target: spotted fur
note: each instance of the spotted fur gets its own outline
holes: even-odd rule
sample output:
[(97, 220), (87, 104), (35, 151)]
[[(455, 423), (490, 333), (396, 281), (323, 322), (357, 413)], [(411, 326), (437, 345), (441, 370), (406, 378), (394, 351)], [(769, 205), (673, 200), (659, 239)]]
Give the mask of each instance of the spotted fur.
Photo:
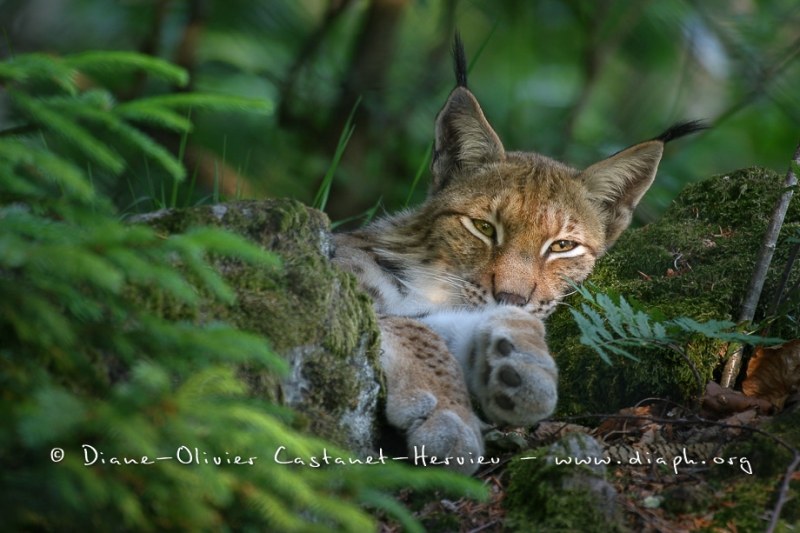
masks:
[[(529, 426), (550, 415), (556, 406), (557, 367), (547, 350), (543, 321), (574, 284), (586, 279), (596, 262), (629, 224), (634, 209), (654, 179), (665, 142), (701, 128), (697, 122), (678, 125), (651, 141), (642, 142), (582, 170), (535, 153), (506, 151), (466, 84), (464, 51), (456, 51), (457, 84), (436, 120), (432, 181), (428, 198), (420, 207), (377, 220), (363, 229), (336, 236), (335, 262), (356, 275), (363, 289), (373, 298), (382, 333), (382, 364), (387, 384), (387, 420), (405, 433), (409, 447), (425, 445), (427, 454), (454, 458), (451, 467), (473, 473), (483, 448), (478, 412), (491, 423)], [(460, 465), (456, 457), (467, 458)]]

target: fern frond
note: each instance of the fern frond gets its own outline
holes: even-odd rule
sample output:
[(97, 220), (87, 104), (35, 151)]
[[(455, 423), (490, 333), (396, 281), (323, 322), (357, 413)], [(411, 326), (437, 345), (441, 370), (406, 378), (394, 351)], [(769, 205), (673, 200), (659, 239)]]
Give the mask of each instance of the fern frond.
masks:
[(691, 333), (696, 333), (709, 338), (714, 338), (729, 342), (740, 342), (755, 345), (763, 345), (767, 346), (786, 342), (782, 339), (773, 337), (764, 337), (737, 331), (736, 330), (736, 324), (730, 321), (718, 320), (711, 320), (701, 323), (694, 320), (688, 317), (679, 317), (668, 322), (668, 326), (672, 326), (676, 327), (680, 330)]
[(581, 304), (581, 311), (569, 309), (581, 332), (580, 342), (597, 352), (604, 362), (610, 363), (607, 352), (638, 360), (623, 347), (638, 346), (665, 346), (682, 353), (678, 346), (687, 343), (692, 335), (701, 335), (707, 338), (725, 341), (734, 341), (768, 345), (783, 342), (779, 339), (762, 337), (736, 332), (734, 323), (721, 320), (710, 320), (702, 323), (688, 317), (678, 317), (670, 320), (656, 321), (647, 313), (641, 310), (636, 310), (620, 295), (618, 304), (606, 295), (597, 292), (589, 283), (575, 289), (587, 301)]
[(649, 318), (646, 314), (639, 312), (634, 315), (634, 320), (632, 324), (632, 333), (639, 337), (648, 338), (653, 338), (653, 331), (651, 327)]
[(609, 296), (605, 294), (598, 294), (596, 297), (596, 303), (607, 312), (606, 313), (605, 317), (609, 324), (617, 335), (621, 336), (625, 336), (623, 321), (625, 316), (625, 309), (622, 305), (618, 308), (614, 305)]
[(220, 395), (225, 396), (245, 394), (246, 389), (242, 382), (236, 378), (232, 369), (228, 367), (213, 365), (194, 373), (190, 378), (184, 381), (178, 392), (177, 398), (186, 402), (187, 411), (191, 410), (193, 404), (199, 401), (207, 401), (209, 397)]

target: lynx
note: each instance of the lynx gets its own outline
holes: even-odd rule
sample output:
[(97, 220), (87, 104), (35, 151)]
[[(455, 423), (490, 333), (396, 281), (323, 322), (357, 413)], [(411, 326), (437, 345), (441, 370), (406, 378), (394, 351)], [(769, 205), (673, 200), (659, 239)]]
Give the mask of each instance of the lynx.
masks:
[(335, 236), (335, 263), (356, 275), (362, 288), (372, 296), (381, 332), (381, 364), (387, 386), (385, 419), (404, 434), (409, 450), (420, 450), (459, 471), (473, 474), (484, 451), (482, 430), (489, 426), (478, 415), (494, 425), (531, 426), (552, 414), (557, 402), (558, 367), (548, 351), (543, 321), (571, 288), (589, 275), (596, 261), (613, 244), (631, 221), (633, 210), (653, 182), (666, 142), (702, 128), (697, 122), (679, 123), (654, 139), (637, 144), (581, 171), (534, 152), (507, 152), (466, 83), (466, 59), (458, 37), (453, 48), (457, 85), (436, 117), (432, 179), (427, 199), (420, 207), (380, 219), (359, 230)]

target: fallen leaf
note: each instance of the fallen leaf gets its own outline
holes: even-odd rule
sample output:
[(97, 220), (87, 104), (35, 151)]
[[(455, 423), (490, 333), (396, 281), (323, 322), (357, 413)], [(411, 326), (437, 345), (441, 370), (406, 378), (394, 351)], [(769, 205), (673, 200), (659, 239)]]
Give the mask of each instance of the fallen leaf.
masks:
[(721, 418), (732, 414), (754, 409), (764, 414), (769, 413), (773, 407), (770, 402), (757, 397), (750, 397), (740, 392), (723, 387), (712, 381), (707, 384), (701, 403), (704, 416), (717, 418)]
[(767, 401), (778, 410), (782, 409), (788, 397), (800, 389), (800, 339), (796, 339), (779, 346), (766, 348), (757, 347), (748, 365), (747, 376), (742, 385), (742, 389), (745, 395)]
[(619, 411), (620, 416), (607, 418), (601, 422), (597, 429), (597, 434), (606, 436), (611, 433), (626, 433), (639, 432), (646, 426), (653, 423), (648, 419), (654, 415), (651, 406), (639, 406), (641, 407), (624, 408)]

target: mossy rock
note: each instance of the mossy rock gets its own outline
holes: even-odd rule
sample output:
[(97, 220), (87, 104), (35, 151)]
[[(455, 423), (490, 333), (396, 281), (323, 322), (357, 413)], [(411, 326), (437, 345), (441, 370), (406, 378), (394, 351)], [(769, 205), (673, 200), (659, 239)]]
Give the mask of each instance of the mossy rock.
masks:
[(212, 262), (236, 293), (236, 302), (231, 306), (208, 298), (197, 313), (188, 314), (187, 309), (173, 304), (158, 294), (147, 295), (147, 303), (166, 317), (204, 322), (222, 321), (242, 330), (262, 335), (268, 339), (272, 348), (290, 364), (290, 373), (279, 380), (267, 373), (243, 369), (243, 374), (256, 393), (293, 408), (299, 413), (296, 423), (299, 427), (359, 452), (365, 452), (373, 446), (381, 381), (378, 363), (379, 337), (376, 319), (369, 298), (358, 290), (355, 279), (331, 265), (332, 244), (328, 216), (293, 200), (266, 200), (262, 201), (241, 201), (218, 205), (166, 210), (137, 217), (133, 222), (146, 223), (166, 234), (181, 233), (199, 226), (217, 226), (240, 235), (278, 255), (283, 267), (270, 269), (228, 259)]
[(605, 465), (591, 464), (592, 458), (603, 457), (603, 449), (596, 440), (586, 434), (574, 433), (566, 435), (559, 441), (550, 446), (527, 451), (512, 460), (507, 469), (508, 485), (503, 505), (507, 510), (506, 531), (532, 531), (549, 532), (576, 531), (605, 533), (625, 530), (616, 507), (616, 492), (605, 479)]
[[(621, 295), (645, 308), (655, 316), (669, 319), (685, 315), (698, 320), (735, 320), (776, 200), (783, 191), (783, 176), (764, 169), (751, 168), (701, 181), (686, 188), (658, 222), (625, 232), (613, 248), (599, 261), (590, 279), (601, 291)], [(726, 356), (726, 346), (722, 343), (699, 339), (688, 344), (686, 352), (700, 374), (702, 384), (698, 384), (689, 365), (679, 356), (667, 350), (643, 349), (635, 353), (641, 362), (616, 357), (610, 367), (594, 352), (579, 342), (580, 334), (567, 306), (562, 306), (548, 321), (548, 343), (560, 367), (560, 392), (559, 415), (612, 412), (649, 397), (663, 397), (684, 403), (697, 395), (699, 386), (715, 376)], [(789, 238), (800, 232), (800, 203), (796, 198), (790, 205), (763, 292), (760, 316), (774, 291), (789, 254)], [(788, 339), (800, 336), (797, 324), (787, 320), (775, 323), (770, 334)], [(576, 295), (565, 300), (568, 305), (580, 307), (580, 297)], [(795, 267), (791, 284), (800, 276)], [(797, 300), (786, 305), (798, 307)]]

